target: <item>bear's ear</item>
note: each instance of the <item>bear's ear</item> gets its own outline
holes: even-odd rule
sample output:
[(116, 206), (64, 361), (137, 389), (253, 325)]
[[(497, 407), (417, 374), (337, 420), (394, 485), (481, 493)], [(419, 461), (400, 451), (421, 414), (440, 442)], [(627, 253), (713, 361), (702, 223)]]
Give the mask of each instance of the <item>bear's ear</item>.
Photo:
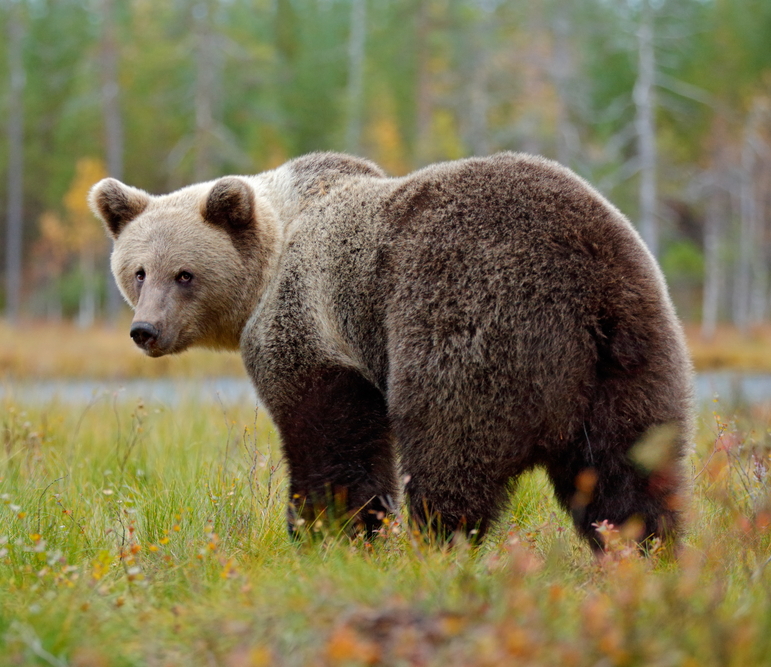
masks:
[(255, 204), (253, 190), (242, 180), (235, 177), (225, 177), (218, 180), (212, 188), (205, 202), (202, 212), (204, 220), (214, 225), (222, 227), (231, 233), (241, 232), (251, 227), (254, 221), (255, 213)]
[(128, 186), (113, 178), (105, 178), (94, 186), (89, 195), (89, 203), (92, 210), (103, 221), (108, 232), (116, 240), (126, 225), (142, 213), (146, 208), (151, 197), (144, 191)]

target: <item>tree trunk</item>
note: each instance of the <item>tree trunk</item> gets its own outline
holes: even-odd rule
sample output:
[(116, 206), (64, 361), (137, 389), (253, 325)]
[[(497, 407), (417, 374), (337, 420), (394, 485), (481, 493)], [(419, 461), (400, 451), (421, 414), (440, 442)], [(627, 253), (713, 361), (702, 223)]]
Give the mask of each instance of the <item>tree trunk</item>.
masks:
[[(719, 182), (719, 177), (715, 171), (706, 197), (707, 203), (705, 215), (704, 252), (704, 281), (702, 311), (701, 336), (706, 340), (711, 340), (715, 333), (719, 316), (720, 296), (721, 286), (724, 278), (721, 254), (725, 211), (724, 203), (725, 193), (721, 188)], [(716, 165), (714, 169), (719, 169), (720, 165)]]
[(214, 142), (215, 126), (214, 113), (216, 77), (216, 37), (213, 27), (213, 10), (211, 0), (201, 0), (193, 5), (192, 9), (195, 26), (196, 43), (195, 48), (196, 77), (195, 92), (195, 154), (194, 177), (197, 182), (209, 180), (215, 171), (214, 156)]
[(755, 150), (755, 143), (752, 139), (760, 140), (757, 132), (750, 138), (753, 145), (747, 146), (752, 155), (748, 159), (749, 163), (744, 174), (746, 181), (746, 192), (742, 196), (742, 202), (743, 218), (745, 206), (748, 220), (748, 228), (752, 241), (750, 260), (750, 288), (748, 297), (748, 321), (750, 326), (760, 324), (765, 318), (767, 310), (768, 290), (768, 278), (764, 253), (763, 223), (760, 214), (762, 207), (761, 183), (758, 178), (758, 174), (762, 172), (759, 157)]
[(24, 26), (21, 13), (22, 7), (21, 2), (10, 6), (7, 30), (8, 65), (10, 74), (8, 101), (7, 139), (8, 143), (8, 189), (6, 243), (6, 316), (10, 322), (17, 322), (20, 313), (22, 280), (23, 224), (23, 137), (24, 133), (23, 118), (24, 109), (23, 96), (25, 85), (25, 73), (23, 59)]
[(579, 153), (579, 142), (578, 133), (570, 117), (570, 82), (573, 75), (573, 58), (569, 44), (570, 34), (570, 22), (571, 16), (569, 6), (559, 3), (552, 8), (553, 15), (552, 31), (554, 43), (552, 52), (551, 73), (557, 98), (557, 158), (559, 162), (567, 166), (573, 166)]
[(93, 248), (88, 247), (81, 251), (80, 260), (80, 266), (82, 283), (82, 287), (80, 295), (77, 323), (80, 328), (88, 328), (94, 324), (96, 312), (95, 262), (95, 260)]
[(468, 133), (468, 146), (472, 155), (483, 156), (489, 154), (489, 126), (488, 122), (489, 102), (488, 82), (489, 78), (489, 53), (492, 29), (492, 8), (488, 7), (486, 2), (475, 8), (477, 15), (472, 28), (472, 57), (471, 80), (469, 84)]
[(365, 57), (366, 27), (366, 0), (352, 0), (348, 52), (349, 58), (348, 81), (348, 121), (346, 135), (346, 150), (352, 154), (359, 154), (361, 146), (361, 138), (363, 119), (363, 84)]
[[(114, 0), (102, 0), (101, 5), (102, 18), (101, 42), (100, 47), (102, 88), (101, 93), (105, 140), (107, 170), (109, 175), (119, 180), (123, 179), (124, 140), (123, 123), (120, 108), (120, 89), (118, 73), (118, 64), (119, 58), (114, 11)], [(108, 260), (106, 268), (107, 299), (106, 310), (107, 321), (114, 324), (120, 313), (122, 298), (111, 272)]]
[[(759, 262), (760, 256), (757, 211), (757, 200), (755, 184), (756, 155), (755, 148), (758, 138), (758, 126), (760, 122), (759, 108), (756, 104), (749, 113), (744, 128), (744, 140), (742, 144), (741, 171), (739, 186), (739, 258), (736, 270), (736, 281), (734, 295), (734, 321), (742, 333), (747, 333), (753, 318), (753, 301), (758, 301), (757, 290), (765, 291), (765, 285), (762, 279), (763, 272)], [(765, 300), (763, 295), (759, 300)]]
[(639, 227), (641, 235), (653, 255), (658, 257), (658, 231), (656, 177), (656, 139), (654, 118), (655, 110), (654, 90), (655, 82), (655, 57), (653, 43), (653, 17), (650, 0), (642, 0), (641, 23), (638, 32), (638, 76), (633, 92), (636, 114), (635, 126), (637, 135), (638, 157), (640, 165), (640, 189), (639, 193), (640, 211)]
[(416, 40), (417, 54), (415, 89), (416, 112), (415, 120), (414, 159), (416, 166), (422, 166), (431, 161), (431, 132), (433, 97), (431, 83), (429, 37), (431, 28), (429, 0), (419, 0), (417, 12)]
[(729, 188), (725, 169), (727, 134), (725, 118), (717, 114), (712, 125), (710, 134), (711, 138), (710, 156), (711, 168), (705, 194), (706, 204), (704, 238), (704, 280), (702, 310), (701, 337), (707, 340), (713, 339), (720, 314), (720, 307), (724, 283), (726, 278), (722, 253), (726, 227), (725, 223), (729, 206)]

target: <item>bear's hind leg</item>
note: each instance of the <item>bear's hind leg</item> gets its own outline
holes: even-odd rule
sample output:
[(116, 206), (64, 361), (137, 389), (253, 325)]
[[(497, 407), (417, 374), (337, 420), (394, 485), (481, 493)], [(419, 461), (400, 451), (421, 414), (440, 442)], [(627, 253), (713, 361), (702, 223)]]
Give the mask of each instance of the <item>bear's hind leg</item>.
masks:
[(369, 537), (377, 530), (396, 499), (397, 489), (393, 448), (385, 402), (381, 392), (352, 368), (328, 368), (314, 373), (307, 381), (297, 400), (273, 416), (281, 434), (283, 447), (290, 473), (289, 528), (293, 535), (302, 525), (312, 531), (324, 522), (336, 524), (333, 528), (363, 529)]
[(495, 520), (506, 503), (511, 475), (504, 472), (500, 461), (485, 460), (475, 455), (473, 451), (457, 446), (442, 447), (424, 442), (414, 441), (402, 443), (402, 466), (406, 479), (405, 492), (411, 520), (425, 536), (440, 543), (451, 541), (456, 532), (464, 534), (475, 544), (483, 538), (491, 523)]
[[(660, 538), (668, 543), (676, 538), (680, 523), (680, 497), (683, 475), (681, 458), (676, 453), (650, 468), (636, 460), (635, 447), (645, 444), (646, 434), (632, 440), (631, 447), (609, 446), (599, 438), (593, 441), (591, 431), (586, 431), (571, 447), (548, 459), (546, 469), (553, 484), (558, 501), (571, 514), (577, 531), (587, 539), (594, 551), (602, 551), (605, 547), (602, 535), (597, 529), (605, 520), (642, 545), (651, 538)], [(652, 427), (648, 435), (655, 438), (658, 429), (663, 438), (672, 432), (670, 426)], [(661, 443), (661, 447), (675, 448), (674, 444)]]

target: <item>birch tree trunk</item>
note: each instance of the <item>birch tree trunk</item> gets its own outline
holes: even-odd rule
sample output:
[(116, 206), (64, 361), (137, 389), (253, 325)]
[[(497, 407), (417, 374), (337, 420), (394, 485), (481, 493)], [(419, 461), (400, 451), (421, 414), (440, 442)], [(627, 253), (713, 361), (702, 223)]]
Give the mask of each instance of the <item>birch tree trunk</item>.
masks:
[(713, 339), (716, 330), (719, 314), (721, 285), (724, 279), (723, 265), (721, 256), (725, 211), (724, 201), (726, 192), (720, 187), (720, 178), (716, 171), (712, 175), (711, 182), (707, 194), (707, 203), (705, 215), (704, 252), (704, 281), (702, 311), (701, 336), (706, 340)]
[(658, 257), (658, 235), (656, 176), (656, 163), (655, 104), (654, 93), (656, 64), (653, 43), (654, 32), (653, 27), (653, 16), (650, 0), (642, 0), (641, 21), (638, 33), (638, 69), (637, 80), (632, 93), (636, 109), (636, 117), (635, 121), (640, 172), (640, 185), (639, 196), (640, 212), (639, 227), (641, 235), (653, 255)]
[(704, 280), (702, 310), (701, 337), (707, 341), (714, 337), (719, 319), (726, 277), (723, 254), (726, 229), (726, 222), (730, 205), (730, 187), (726, 172), (726, 147), (728, 143), (726, 121), (722, 115), (716, 115), (710, 130), (710, 159), (711, 167), (705, 193), (706, 202), (704, 238)]
[(750, 273), (749, 292), (747, 296), (747, 320), (749, 326), (759, 324), (765, 318), (767, 297), (767, 273), (764, 260), (764, 247), (760, 211), (762, 206), (757, 175), (760, 171), (761, 165), (756, 149), (759, 138), (758, 128), (759, 122), (759, 113), (752, 124), (745, 146), (747, 164), (742, 166), (744, 185), (742, 192), (742, 218), (747, 217), (747, 230), (751, 240), (749, 263)]
[(740, 331), (747, 334), (753, 319), (753, 301), (758, 301), (758, 295), (753, 300), (753, 294), (760, 290), (765, 292), (765, 282), (762, 278), (764, 271), (760, 264), (760, 240), (758, 232), (757, 199), (755, 184), (755, 172), (757, 164), (756, 147), (758, 140), (758, 126), (760, 122), (759, 107), (755, 104), (747, 117), (744, 128), (744, 139), (742, 143), (741, 169), (739, 187), (739, 257), (736, 269), (736, 281), (734, 287), (734, 320)]
[(757, 247), (755, 255), (756, 277), (751, 299), (751, 318), (758, 323), (766, 322), (769, 312), (770, 301), (769, 266), (771, 262), (770, 248), (771, 236), (771, 144), (771, 102), (766, 98), (758, 106), (759, 116), (755, 146), (756, 166), (753, 170), (754, 186), (754, 213), (757, 229)]
[(346, 135), (346, 150), (353, 155), (359, 154), (361, 146), (361, 138), (363, 119), (363, 82), (365, 59), (366, 27), (366, 0), (352, 0), (350, 23), (350, 31), (348, 49), (349, 62), (348, 73), (348, 119)]
[(415, 145), (414, 152), (416, 166), (422, 166), (428, 163), (431, 157), (430, 147), (433, 99), (431, 84), (429, 38), (431, 26), (429, 0), (419, 0), (419, 5), (417, 11), (417, 26), (416, 30), (417, 50), (417, 71), (415, 83), (415, 98), (416, 102), (415, 125)]
[(7, 139), (8, 143), (8, 187), (6, 243), (6, 317), (12, 323), (17, 321), (20, 313), (22, 280), (23, 224), (23, 142), (24, 128), (23, 124), (25, 76), (23, 53), (24, 28), (21, 3), (13, 3), (9, 9), (7, 32), (8, 65), (10, 76), (8, 99)]
[[(114, 10), (114, 0), (101, 0), (101, 38), (100, 49), (101, 81), (102, 85), (101, 96), (104, 127), (107, 170), (109, 175), (119, 180), (123, 180), (124, 138), (124, 131), (120, 105), (120, 89), (118, 73), (118, 62), (119, 58)], [(106, 268), (107, 299), (106, 308), (107, 321), (114, 324), (117, 319), (122, 302), (122, 298), (111, 272), (108, 260)]]
[(91, 246), (81, 251), (80, 262), (80, 266), (83, 285), (80, 296), (77, 323), (80, 328), (86, 328), (92, 326), (95, 320), (96, 312), (95, 265), (94, 249)]
[(570, 5), (557, 3), (553, 7), (552, 32), (554, 43), (552, 52), (551, 73), (557, 98), (557, 158), (560, 163), (572, 167), (579, 153), (579, 144), (578, 133), (570, 117), (570, 84), (573, 74), (573, 60), (570, 47)]
[(209, 180), (214, 173), (214, 141), (215, 125), (214, 112), (216, 77), (216, 47), (213, 26), (212, 5), (210, 0), (201, 0), (194, 4), (192, 10), (195, 27), (196, 42), (195, 47), (196, 78), (195, 89), (195, 150), (194, 177), (197, 182)]
[(468, 126), (468, 145), (472, 155), (483, 156), (489, 154), (489, 126), (488, 122), (489, 100), (488, 82), (489, 78), (489, 55), (492, 27), (492, 8), (488, 7), (486, 3), (479, 3), (475, 9), (478, 15), (472, 30), (472, 57), (473, 61), (469, 89)]

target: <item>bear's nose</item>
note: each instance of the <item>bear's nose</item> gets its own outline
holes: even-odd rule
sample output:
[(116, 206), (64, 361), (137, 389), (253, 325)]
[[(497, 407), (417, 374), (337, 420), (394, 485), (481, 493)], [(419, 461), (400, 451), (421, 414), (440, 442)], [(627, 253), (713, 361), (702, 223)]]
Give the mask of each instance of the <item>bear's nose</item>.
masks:
[(159, 332), (157, 328), (148, 322), (136, 322), (132, 324), (130, 331), (130, 336), (138, 346), (145, 348), (148, 343), (158, 338)]

